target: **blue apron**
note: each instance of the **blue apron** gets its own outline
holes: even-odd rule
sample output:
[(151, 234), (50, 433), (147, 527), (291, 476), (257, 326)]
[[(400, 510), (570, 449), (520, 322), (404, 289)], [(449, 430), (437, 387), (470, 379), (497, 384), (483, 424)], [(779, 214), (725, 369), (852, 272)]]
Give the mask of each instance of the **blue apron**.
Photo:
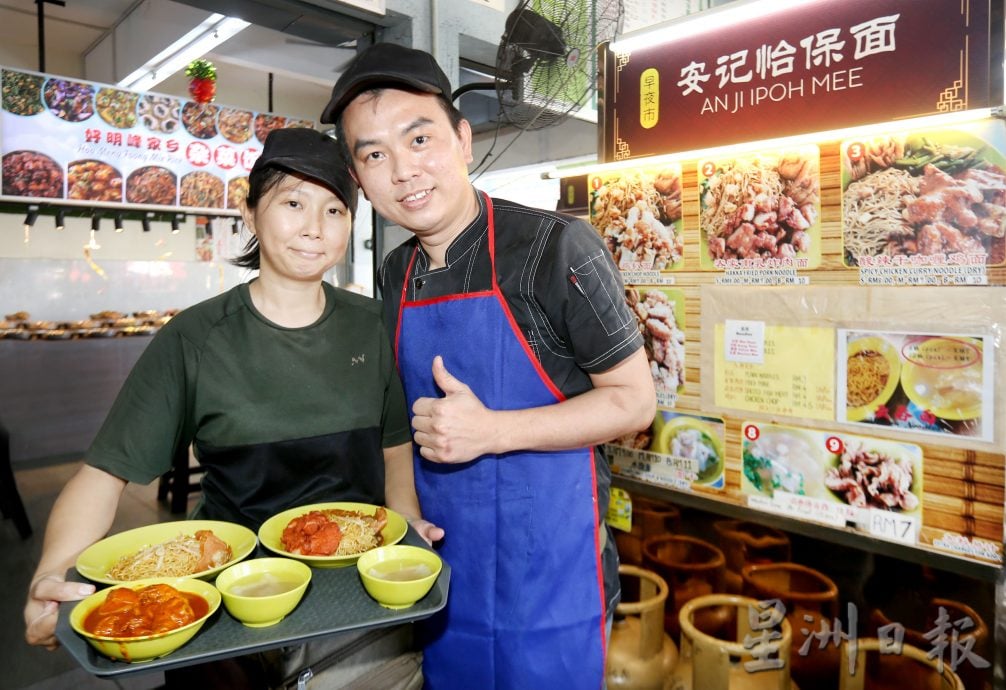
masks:
[[(605, 659), (604, 606), (593, 448), (544, 452), (525, 451), (483, 456), (463, 464), (440, 464), (423, 459), (414, 445), (415, 481), (424, 517), (447, 531), (439, 552), (453, 569), (447, 607), (423, 626), (425, 687), (429, 689), (601, 689)], [(416, 253), (409, 261), (400, 305), (395, 349), (409, 407), (420, 397), (441, 397), (431, 372), (434, 355), (442, 355), (448, 371), (471, 388), (484, 405), (497, 410), (530, 408), (553, 404), (564, 399), (531, 352), (502, 295), (496, 279), (493, 209), (487, 196), (492, 290), (417, 301), (405, 299)]]

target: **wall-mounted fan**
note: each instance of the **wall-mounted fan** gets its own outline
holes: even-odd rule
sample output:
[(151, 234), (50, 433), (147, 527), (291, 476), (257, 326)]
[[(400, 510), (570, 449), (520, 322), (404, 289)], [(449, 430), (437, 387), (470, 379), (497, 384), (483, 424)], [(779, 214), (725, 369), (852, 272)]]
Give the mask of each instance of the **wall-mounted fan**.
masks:
[(524, 0), (507, 16), (504, 32), (497, 52), (495, 86), (502, 114), (509, 123), (523, 130), (539, 129), (557, 124), (587, 104), (596, 88), (596, 48), (600, 43), (614, 39), (622, 14), (622, 0)]

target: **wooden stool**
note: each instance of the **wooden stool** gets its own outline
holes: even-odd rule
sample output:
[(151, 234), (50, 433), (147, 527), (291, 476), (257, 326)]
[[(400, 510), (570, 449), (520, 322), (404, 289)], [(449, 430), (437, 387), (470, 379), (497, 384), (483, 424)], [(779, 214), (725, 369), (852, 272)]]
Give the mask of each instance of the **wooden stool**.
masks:
[(174, 457), (172, 469), (160, 477), (157, 497), (160, 501), (168, 503), (171, 514), (181, 514), (187, 512), (189, 494), (202, 490), (198, 478), (205, 470), (200, 465), (192, 466), (191, 446), (186, 446), (179, 449)]
[(5, 518), (13, 519), (18, 532), (22, 539), (27, 539), (33, 531), (21, 500), (12, 470), (10, 453), (9, 432), (0, 424), (0, 509)]

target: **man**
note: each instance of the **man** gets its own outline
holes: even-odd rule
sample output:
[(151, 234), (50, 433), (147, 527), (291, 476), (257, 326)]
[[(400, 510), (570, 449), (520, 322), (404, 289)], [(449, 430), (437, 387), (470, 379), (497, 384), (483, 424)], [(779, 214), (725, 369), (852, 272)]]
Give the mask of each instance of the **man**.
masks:
[(337, 124), (338, 138), (350, 156), (352, 172), (377, 212), (415, 235), (387, 257), (380, 273), (384, 307), (413, 419), (416, 483), (424, 516), (444, 530), (441, 553), (453, 569), (448, 609), (428, 625), (423, 669), (428, 688), (600, 688), (604, 677), (605, 626), (618, 597), (617, 556), (603, 520), (608, 504), (610, 469), (596, 445), (651, 424), (655, 411), (655, 392), (635, 320), (625, 304), (621, 279), (600, 237), (583, 221), (484, 196), (468, 181), (467, 166), (472, 160), (471, 128), (451, 103), (449, 81), (430, 54), (391, 44), (377, 44), (358, 55), (339, 79), (321, 120)]

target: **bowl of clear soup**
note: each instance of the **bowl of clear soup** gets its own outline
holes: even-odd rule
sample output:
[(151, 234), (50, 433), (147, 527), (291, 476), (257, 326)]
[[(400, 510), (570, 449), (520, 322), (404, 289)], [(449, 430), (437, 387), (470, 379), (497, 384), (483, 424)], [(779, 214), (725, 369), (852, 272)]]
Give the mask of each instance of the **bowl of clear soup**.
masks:
[(410, 607), (427, 595), (432, 588), (442, 569), (442, 561), (436, 553), (428, 549), (409, 545), (396, 544), (373, 549), (360, 556), (357, 566), (364, 588), (381, 606), (392, 609), (400, 609)]

